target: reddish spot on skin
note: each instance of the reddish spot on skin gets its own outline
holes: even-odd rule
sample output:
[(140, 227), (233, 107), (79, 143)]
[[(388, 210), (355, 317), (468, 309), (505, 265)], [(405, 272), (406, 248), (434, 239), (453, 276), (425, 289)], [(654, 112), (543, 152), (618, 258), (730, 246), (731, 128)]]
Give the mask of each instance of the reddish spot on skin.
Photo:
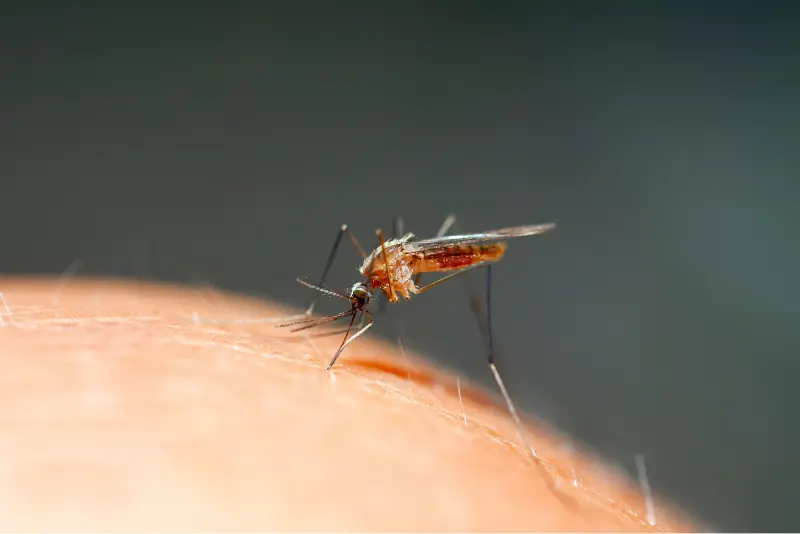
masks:
[[(431, 387), (442, 387), (450, 394), (454, 396), (458, 395), (457, 383), (444, 373), (438, 373), (424, 367), (415, 367), (388, 360), (367, 359), (356, 356), (348, 359), (344, 365), (356, 367), (366, 370), (383, 372), (402, 379), (407, 379), (416, 384)], [(506, 407), (499, 401), (475, 387), (461, 382), (461, 389), (463, 400), (486, 406), (491, 406), (503, 411)]]

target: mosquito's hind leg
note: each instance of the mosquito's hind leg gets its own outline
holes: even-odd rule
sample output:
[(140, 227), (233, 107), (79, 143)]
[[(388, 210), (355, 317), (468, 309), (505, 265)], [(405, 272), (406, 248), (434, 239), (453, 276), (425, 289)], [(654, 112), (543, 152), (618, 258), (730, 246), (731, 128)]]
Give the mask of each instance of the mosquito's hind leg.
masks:
[(526, 439), (522, 423), (515, 406), (496, 367), (493, 337), (491, 306), (491, 294), (492, 266), (490, 262), (485, 265), (486, 274), (485, 314), (483, 312), (480, 297), (471, 290), (470, 303), (472, 310), (476, 317), (488, 352), (487, 363), (502, 394), (508, 410), (514, 421), (519, 439), (530, 451), (533, 457), (538, 459), (535, 449), (530, 442)]
[(492, 263), (488, 261), (482, 261), (452, 273), (414, 291), (417, 294), (422, 293), (436, 286), (445, 281), (467, 273), (480, 268), (486, 268), (486, 285), (485, 304), (482, 306), (482, 300), (475, 291), (470, 290), (470, 305), (476, 317), (487, 351), (487, 362), (515, 424), (519, 438), (524, 445), (529, 448), (533, 457), (538, 459), (535, 450), (525, 437), (522, 423), (515, 406), (496, 367), (491, 314), (491, 297)]

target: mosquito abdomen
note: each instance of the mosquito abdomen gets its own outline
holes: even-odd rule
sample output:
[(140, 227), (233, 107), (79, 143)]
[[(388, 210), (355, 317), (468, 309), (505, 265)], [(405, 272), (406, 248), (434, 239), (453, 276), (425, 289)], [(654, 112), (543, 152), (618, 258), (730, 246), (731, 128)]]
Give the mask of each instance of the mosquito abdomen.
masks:
[(414, 266), (416, 272), (437, 272), (457, 270), (484, 261), (494, 262), (502, 259), (506, 247), (506, 243), (495, 243), (491, 244), (469, 245), (446, 247), (438, 250), (426, 251)]

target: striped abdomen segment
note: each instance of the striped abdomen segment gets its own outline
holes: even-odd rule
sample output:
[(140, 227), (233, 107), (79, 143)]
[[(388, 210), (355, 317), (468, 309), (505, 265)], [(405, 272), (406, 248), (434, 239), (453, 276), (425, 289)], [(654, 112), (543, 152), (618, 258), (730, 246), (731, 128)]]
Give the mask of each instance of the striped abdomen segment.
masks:
[(451, 271), (459, 269), (484, 261), (494, 262), (502, 258), (506, 246), (505, 242), (482, 245), (463, 245), (431, 250), (420, 253), (418, 258), (413, 267), (414, 271), (419, 273), (426, 272), (434, 272)]

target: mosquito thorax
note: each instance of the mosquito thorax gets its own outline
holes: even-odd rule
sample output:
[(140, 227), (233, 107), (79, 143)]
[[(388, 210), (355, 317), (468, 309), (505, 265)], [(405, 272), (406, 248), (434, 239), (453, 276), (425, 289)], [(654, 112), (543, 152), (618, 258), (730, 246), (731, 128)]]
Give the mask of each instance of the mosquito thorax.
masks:
[(371, 295), (366, 285), (362, 282), (358, 282), (353, 285), (350, 292), (351, 299), (356, 301), (362, 306), (366, 305), (370, 301)]

